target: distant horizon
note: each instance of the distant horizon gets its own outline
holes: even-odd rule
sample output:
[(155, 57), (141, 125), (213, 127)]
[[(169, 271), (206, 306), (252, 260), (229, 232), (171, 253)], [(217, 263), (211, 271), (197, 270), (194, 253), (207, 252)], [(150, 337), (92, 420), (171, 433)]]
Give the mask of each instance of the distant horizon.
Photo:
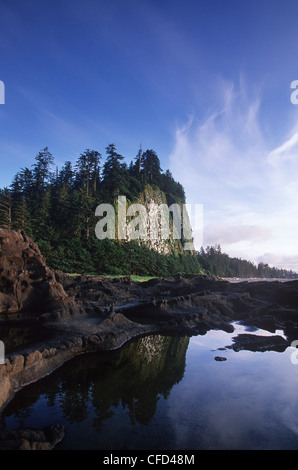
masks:
[(88, 148), (97, 150), (103, 154), (106, 146), (113, 142), (127, 163), (135, 158), (141, 143), (143, 149), (154, 149), (161, 160), (162, 169), (168, 168), (185, 189), (187, 204), (203, 204), (204, 222), (203, 247), (219, 244), (224, 252), (231, 256), (298, 272), (298, 158), (298, 112), (296, 83), (298, 78), (294, 47), (298, 38), (297, 24), (298, 6), (296, 0), (253, 0), (248, 3), (237, 0), (188, 0), (182, 3), (177, 0), (126, 0), (100, 0), (33, 0), (29, 1), (2, 2), (0, 9), (0, 154), (1, 162), (0, 187), (8, 186), (20, 168), (29, 167), (40, 150), (48, 146), (59, 168), (68, 160), (74, 163), (80, 154)]

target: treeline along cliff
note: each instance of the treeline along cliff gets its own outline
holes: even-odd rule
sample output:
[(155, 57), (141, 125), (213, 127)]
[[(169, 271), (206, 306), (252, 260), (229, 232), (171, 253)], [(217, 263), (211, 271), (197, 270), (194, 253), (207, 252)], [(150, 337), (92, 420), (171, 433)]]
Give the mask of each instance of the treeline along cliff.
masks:
[(183, 186), (175, 180), (169, 170), (163, 171), (158, 156), (154, 150), (139, 151), (128, 166), (122, 155), (118, 153), (114, 143), (106, 147), (105, 157), (99, 151), (88, 149), (79, 155), (75, 164), (67, 160), (61, 169), (55, 166), (54, 158), (47, 147), (40, 151), (30, 167), (22, 168), (15, 176), (10, 185), (0, 190), (0, 227), (25, 231), (38, 245), (49, 266), (69, 273), (73, 273), (169, 276), (179, 273), (192, 274), (215, 274), (220, 276), (267, 277), (294, 277), (295, 273), (275, 269), (265, 265), (257, 266), (247, 261), (233, 258), (221, 253), (220, 247), (208, 247), (198, 252), (183, 251), (183, 239), (174, 239), (172, 235), (167, 239), (141, 243), (137, 240), (98, 239), (95, 234), (95, 229), (98, 219), (95, 214), (96, 207), (101, 203), (112, 204), (116, 210), (116, 223), (117, 219), (116, 201), (119, 195), (126, 197), (127, 204), (140, 203), (146, 206), (151, 203), (183, 206), (185, 202), (185, 194)]

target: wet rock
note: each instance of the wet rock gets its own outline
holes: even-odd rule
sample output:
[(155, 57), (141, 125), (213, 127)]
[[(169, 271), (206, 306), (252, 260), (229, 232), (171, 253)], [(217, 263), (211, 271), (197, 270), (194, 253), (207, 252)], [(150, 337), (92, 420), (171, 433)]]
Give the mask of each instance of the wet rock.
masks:
[(27, 354), (25, 358), (25, 367), (29, 367), (35, 363), (41, 360), (42, 359), (42, 355), (40, 351), (36, 350)]
[(37, 245), (22, 231), (18, 231), (8, 230), (0, 228), (0, 314), (9, 314), (18, 313), (22, 311), (38, 312), (39, 313), (56, 309), (62, 306), (66, 308), (74, 304), (73, 299), (70, 299), (63, 287), (57, 280), (54, 271), (48, 267)]
[(7, 431), (0, 431), (0, 450), (51, 450), (60, 442), (61, 442), (65, 435), (65, 431), (63, 425), (50, 425), (42, 429), (19, 429)]
[(233, 339), (233, 345), (226, 347), (232, 349), (237, 352), (243, 350), (256, 351), (254, 352), (260, 351), (258, 352), (270, 351), (283, 352), (290, 344), (288, 340), (279, 335), (265, 336), (250, 334), (240, 334)]

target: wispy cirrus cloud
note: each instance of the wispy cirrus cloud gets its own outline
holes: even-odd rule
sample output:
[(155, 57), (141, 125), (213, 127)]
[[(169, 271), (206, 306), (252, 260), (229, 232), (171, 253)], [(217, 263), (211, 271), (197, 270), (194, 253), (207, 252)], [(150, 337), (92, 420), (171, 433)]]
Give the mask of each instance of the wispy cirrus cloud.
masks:
[[(175, 146), (170, 157), (171, 168), (175, 174), (179, 175), (186, 187), (187, 195), (190, 200), (199, 198), (201, 202), (208, 201), (226, 212), (230, 212), (232, 197), (236, 196), (234, 202), (237, 206), (236, 192), (241, 192), (242, 197), (237, 200), (243, 200), (244, 191), (253, 188), (257, 190), (264, 185), (260, 173), (264, 172), (263, 168), (265, 164), (264, 155), (267, 151), (257, 119), (257, 113), (260, 102), (258, 98), (251, 102), (247, 102), (247, 97), (245, 91), (241, 89), (236, 92), (234, 84), (228, 83), (222, 89), (222, 101), (214, 111), (201, 123), (194, 116), (187, 126), (183, 125), (176, 132)], [(247, 197), (249, 198), (251, 194), (248, 190)]]
[(268, 162), (272, 164), (272, 165), (276, 165), (280, 163), (282, 159), (283, 160), (290, 160), (297, 157), (298, 136), (298, 132), (294, 131), (290, 138), (283, 143), (278, 147), (271, 151), (269, 153), (267, 157)]
[(290, 128), (289, 133), (274, 149), (266, 139), (260, 122), (261, 94), (250, 99), (242, 81), (237, 86), (233, 83), (224, 83), (221, 92), (221, 100), (218, 105), (202, 122), (194, 114), (187, 125), (183, 125), (176, 131), (174, 148), (170, 157), (170, 168), (174, 175), (178, 175), (185, 189), (188, 202), (195, 204), (200, 203), (204, 205), (204, 228), (203, 241), (204, 245), (219, 243), (225, 251), (232, 255), (254, 260), (276, 260), (279, 264), (285, 261), (293, 269), (289, 259), (297, 253), (296, 243), (298, 232), (298, 127), (294, 125)]

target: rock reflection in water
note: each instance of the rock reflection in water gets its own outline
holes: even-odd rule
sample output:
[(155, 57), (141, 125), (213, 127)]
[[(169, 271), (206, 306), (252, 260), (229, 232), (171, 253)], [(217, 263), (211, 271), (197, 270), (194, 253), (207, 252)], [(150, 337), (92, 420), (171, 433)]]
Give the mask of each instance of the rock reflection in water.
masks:
[[(120, 350), (78, 357), (63, 366), (50, 376), (25, 388), (17, 394), (2, 414), (2, 428), (7, 429), (32, 426), (41, 427), (53, 422), (52, 413), (63, 417), (63, 424), (67, 429), (68, 425), (89, 421), (92, 427), (99, 433), (103, 432), (104, 423), (116, 413), (116, 408), (120, 406), (124, 410), (132, 425), (136, 424), (145, 425), (149, 424), (156, 412), (157, 403), (161, 397), (167, 399), (174, 384), (179, 383), (184, 376), (186, 353), (189, 342), (189, 337), (174, 337), (156, 335), (141, 338), (136, 341), (128, 343)], [(34, 411), (42, 397), (46, 402), (47, 413), (42, 416)]]
[[(149, 450), (276, 449), (298, 449), (298, 368), (291, 361), (291, 356), (295, 348), (289, 347), (279, 352), (268, 347), (268, 341), (284, 339), (282, 332), (277, 331), (273, 334), (265, 330), (254, 330), (251, 335), (254, 347), (247, 349), (248, 329), (243, 325), (234, 323), (234, 333), (212, 330), (205, 335), (187, 337), (147, 336), (126, 344), (123, 348), (110, 352), (77, 357), (48, 377), (25, 388), (15, 396), (2, 414), (2, 428), (8, 429), (35, 427), (42, 428), (51, 424), (59, 424), (65, 427), (65, 438), (56, 448), (63, 450), (81, 449), (86, 450)], [(219, 357), (226, 360), (213, 360)]]

